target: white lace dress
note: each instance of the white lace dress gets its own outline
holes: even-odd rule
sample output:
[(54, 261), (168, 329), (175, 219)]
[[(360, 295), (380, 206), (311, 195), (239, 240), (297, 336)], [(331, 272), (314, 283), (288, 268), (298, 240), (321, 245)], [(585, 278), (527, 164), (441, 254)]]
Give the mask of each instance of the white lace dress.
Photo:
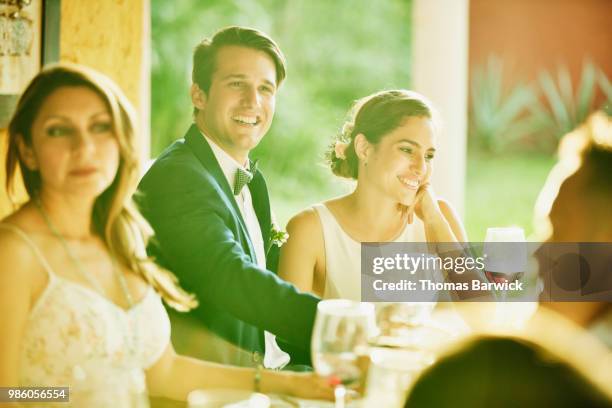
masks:
[(93, 290), (55, 274), (42, 254), (28, 236), (17, 227), (7, 224), (0, 224), (0, 228), (9, 228), (27, 242), (48, 273), (49, 283), (30, 311), (21, 346), (19, 376), (20, 386), (70, 386), (70, 403), (41, 404), (35, 406), (89, 407), (133, 407), (148, 406), (144, 370), (157, 361), (169, 343), (170, 337), (170, 323), (160, 298), (150, 286), (147, 290), (146, 295), (129, 310), (124, 310)]

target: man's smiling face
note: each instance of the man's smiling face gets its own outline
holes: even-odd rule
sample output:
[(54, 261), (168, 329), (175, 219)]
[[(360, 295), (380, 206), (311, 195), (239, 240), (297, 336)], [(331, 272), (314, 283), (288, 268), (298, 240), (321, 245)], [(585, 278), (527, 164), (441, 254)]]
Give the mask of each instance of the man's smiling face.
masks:
[(276, 80), (276, 69), (273, 61), (265, 52), (242, 46), (225, 46), (217, 51), (215, 69), (208, 94), (202, 93), (202, 105), (198, 114), (198, 121), (204, 133), (241, 164), (245, 162), (249, 151), (256, 147), (270, 127), (275, 110)]

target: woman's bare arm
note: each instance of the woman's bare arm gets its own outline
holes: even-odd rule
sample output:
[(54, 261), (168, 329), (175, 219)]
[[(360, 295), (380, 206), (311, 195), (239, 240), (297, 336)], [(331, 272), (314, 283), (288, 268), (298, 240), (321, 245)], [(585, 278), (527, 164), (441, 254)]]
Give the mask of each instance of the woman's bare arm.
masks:
[[(190, 392), (196, 389), (228, 388), (232, 389), (255, 390), (255, 369), (222, 365), (176, 354), (171, 344), (169, 344), (162, 356), (146, 373), (149, 392), (152, 396), (162, 397), (179, 401), (185, 401)], [(271, 371), (261, 369), (260, 391), (264, 393), (274, 393), (287, 394), (307, 398), (317, 398), (332, 399), (332, 389), (324, 379), (318, 377), (311, 373), (295, 373), (287, 371)]]
[[(19, 360), (21, 352), (21, 346), (28, 316), (30, 312), (32, 291), (32, 278), (34, 270), (41, 268), (28, 245), (17, 236), (12, 231), (0, 228), (0, 281), (0, 327), (2, 327), (2, 334), (0, 338), (0, 386), (6, 387), (19, 386)], [(7, 404), (1, 406), (19, 406)]]
[[(287, 226), (287, 231), (289, 235), (288, 241), (282, 246), (281, 251), (279, 265), (279, 276), (283, 279), (292, 283), (302, 291), (311, 292), (317, 292), (314, 282), (315, 272), (323, 264), (324, 254), (324, 248), (322, 230), (318, 216), (314, 209), (308, 209), (298, 214), (291, 219)], [(322, 293), (315, 293), (320, 296)]]
[(460, 219), (456, 212), (450, 204), (444, 200), (437, 199), (431, 185), (424, 185), (418, 193), (415, 206), (415, 213), (424, 221), (427, 242), (438, 243), (467, 242), (467, 235)]
[(444, 200), (438, 200), (438, 204), (442, 214), (446, 220), (457, 242), (468, 242), (467, 234), (464, 227), (462, 222), (454, 208), (451, 205), (451, 204)]

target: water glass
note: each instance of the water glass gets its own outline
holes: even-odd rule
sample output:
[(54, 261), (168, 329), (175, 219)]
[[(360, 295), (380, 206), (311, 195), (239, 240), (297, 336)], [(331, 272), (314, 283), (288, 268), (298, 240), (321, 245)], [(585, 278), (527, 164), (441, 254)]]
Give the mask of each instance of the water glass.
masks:
[(371, 363), (368, 372), (365, 395), (365, 406), (387, 407), (392, 408), (401, 408), (405, 401), (408, 390), (420, 372), (433, 363), (434, 359), (433, 354), (425, 351), (387, 348), (374, 348), (371, 353)]
[(323, 377), (329, 378), (330, 382), (335, 388), (336, 408), (344, 408), (345, 386), (355, 384), (363, 378), (363, 368), (359, 358), (368, 354), (369, 341), (377, 334), (374, 305), (342, 299), (322, 300), (318, 305), (312, 339), (312, 352), (314, 367), (317, 374)]

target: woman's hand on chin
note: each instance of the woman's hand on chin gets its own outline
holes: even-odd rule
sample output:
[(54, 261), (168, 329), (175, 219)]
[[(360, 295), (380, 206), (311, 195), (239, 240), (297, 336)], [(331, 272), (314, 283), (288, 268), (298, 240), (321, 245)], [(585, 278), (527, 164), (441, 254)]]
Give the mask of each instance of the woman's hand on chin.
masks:
[(424, 183), (419, 189), (415, 198), (414, 209), (414, 213), (422, 220), (427, 223), (435, 220), (442, 216), (437, 197), (432, 187), (429, 183)]

